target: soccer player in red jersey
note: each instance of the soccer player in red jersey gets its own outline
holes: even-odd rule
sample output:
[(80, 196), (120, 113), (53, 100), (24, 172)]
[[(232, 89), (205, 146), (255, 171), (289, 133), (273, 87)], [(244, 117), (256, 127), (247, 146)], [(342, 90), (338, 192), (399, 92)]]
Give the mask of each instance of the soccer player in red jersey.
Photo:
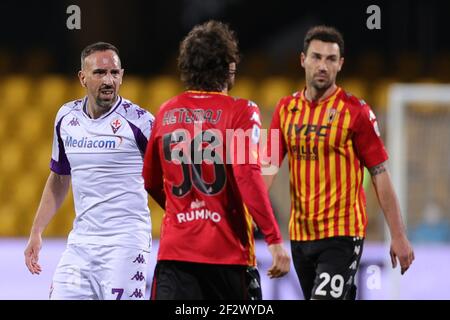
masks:
[[(388, 224), (392, 240), (390, 253), (393, 267), (400, 261), (402, 275), (408, 269), (414, 259), (414, 253), (406, 235), (397, 198), (386, 165), (388, 157), (379, 133), (376, 117), (368, 105), (336, 85), (336, 76), (343, 66), (344, 41), (341, 34), (333, 27), (317, 26), (310, 29), (305, 36), (301, 61), (306, 77), (306, 88), (280, 100), (276, 108), (270, 128), (279, 133), (274, 144), (279, 150), (272, 149), (270, 153), (275, 166), (279, 166), (287, 153), (289, 163), (291, 200), (291, 215), (289, 223), (292, 257), (305, 299), (356, 299), (354, 279), (362, 252), (363, 242), (366, 232), (367, 219), (363, 186), (364, 166), (369, 169), (378, 199)], [(265, 176), (269, 188), (275, 175)]]
[(261, 123), (259, 110), (256, 104), (248, 100), (231, 97), (227, 94), (233, 84), (239, 56), (237, 42), (234, 34), (227, 25), (212, 20), (194, 28), (181, 43), (178, 61), (181, 77), (188, 90), (164, 103), (160, 108), (145, 155), (143, 173), (146, 189), (165, 211), (162, 224), (159, 250), (152, 288), (152, 299), (261, 299), (260, 278), (255, 266), (253, 223), (257, 225), (265, 236), (273, 262), (267, 274), (272, 278), (281, 277), (289, 271), (290, 259), (282, 244), (282, 239), (261, 174), (258, 150)]

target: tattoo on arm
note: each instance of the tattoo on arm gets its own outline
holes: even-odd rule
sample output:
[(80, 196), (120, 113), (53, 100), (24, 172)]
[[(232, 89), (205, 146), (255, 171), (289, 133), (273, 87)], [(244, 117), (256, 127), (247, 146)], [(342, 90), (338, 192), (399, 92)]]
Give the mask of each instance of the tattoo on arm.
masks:
[(387, 170), (385, 164), (385, 162), (382, 163), (373, 167), (369, 168), (369, 173), (370, 171), (371, 176), (375, 176), (384, 172)]

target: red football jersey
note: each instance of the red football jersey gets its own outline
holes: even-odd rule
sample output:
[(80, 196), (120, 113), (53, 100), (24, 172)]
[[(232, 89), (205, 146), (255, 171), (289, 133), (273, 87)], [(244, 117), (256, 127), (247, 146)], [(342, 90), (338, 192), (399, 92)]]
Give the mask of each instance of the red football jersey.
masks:
[(222, 93), (210, 92), (188, 91), (173, 98), (162, 105), (155, 119), (155, 123), (145, 156), (143, 173), (146, 188), (155, 200), (166, 210), (162, 223), (158, 260), (173, 260), (217, 264), (255, 265), (253, 229), (253, 220), (263, 233), (268, 244), (283, 242), (280, 233), (261, 174), (258, 147), (261, 124), (259, 110), (256, 104), (248, 100), (234, 98)]

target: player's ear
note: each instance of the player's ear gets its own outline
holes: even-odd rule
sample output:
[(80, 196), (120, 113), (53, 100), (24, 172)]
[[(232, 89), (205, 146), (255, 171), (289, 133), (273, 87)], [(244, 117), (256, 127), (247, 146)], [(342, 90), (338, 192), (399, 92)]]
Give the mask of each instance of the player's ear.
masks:
[(301, 51), (300, 58), (300, 62), (302, 67), (304, 68), (304, 61), (306, 57), (304, 53), (302, 52)]
[(344, 57), (341, 57), (339, 62), (339, 66), (338, 71), (341, 71), (341, 69), (344, 63)]
[(120, 69), (120, 84), (122, 84), (122, 82), (124, 74), (124, 69)]
[(78, 73), (79, 80), (82, 86), (85, 87), (86, 87), (86, 83), (85, 76), (84, 72), (81, 69)]

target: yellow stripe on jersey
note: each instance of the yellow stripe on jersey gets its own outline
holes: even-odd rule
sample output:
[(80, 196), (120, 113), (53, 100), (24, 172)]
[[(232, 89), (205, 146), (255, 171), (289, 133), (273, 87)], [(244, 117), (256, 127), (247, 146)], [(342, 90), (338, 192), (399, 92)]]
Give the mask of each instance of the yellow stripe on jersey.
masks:
[[(292, 205), (294, 209), (294, 214), (290, 216), (295, 218), (294, 222), (295, 221), (296, 223), (294, 224), (295, 228), (296, 235), (299, 236), (301, 233), (301, 224), (299, 223), (301, 214), (305, 211), (299, 206), (299, 205), (298, 201), (293, 201)], [(295, 161), (294, 157), (291, 157), (291, 166), (293, 171), (293, 175), (290, 175), (290, 180), (295, 182), (294, 183), (295, 188), (291, 189), (291, 194), (296, 194), (297, 199), (299, 195), (297, 194), (296, 193), (298, 189), (299, 185), (298, 176), (298, 168)], [(298, 110), (294, 118), (294, 123), (298, 123), (301, 114)]]
[[(292, 110), (296, 107), (296, 99), (292, 99), (289, 103), (285, 108), (281, 108), (280, 119), (283, 123), (279, 126), (284, 129), (283, 131), (283, 136), (286, 142), (288, 140), (287, 138), (290, 133), (289, 130), (289, 125), (292, 120), (293, 114)], [(289, 230), (295, 229), (296, 225), (296, 213), (299, 211), (295, 203), (291, 203), (291, 217), (289, 223)], [(296, 184), (294, 180), (295, 175), (290, 175), (290, 186), (291, 199), (295, 198), (294, 197), (294, 193), (296, 188), (291, 187)], [(289, 145), (287, 145), (288, 156), (289, 162), (289, 171), (293, 170), (292, 161), (293, 157), (291, 153), (291, 149)], [(299, 113), (297, 112), (294, 118), (294, 121), (298, 121), (298, 117)], [(288, 113), (286, 116), (286, 109)]]
[(353, 144), (352, 145), (352, 140), (349, 140), (348, 147), (349, 151), (350, 171), (350, 180), (351, 184), (350, 189), (350, 198), (349, 219), (349, 229), (351, 234), (355, 234), (356, 232), (355, 223), (356, 217), (355, 206), (351, 204), (355, 204), (355, 200), (356, 187), (357, 182), (356, 179), (357, 173), (355, 169), (356, 169), (354, 165), (355, 157), (354, 152), (352, 152)]
[[(324, 222), (326, 218), (325, 215), (325, 209), (326, 197), (321, 197), (319, 200), (318, 219), (317, 217), (319, 228), (319, 239), (325, 238), (325, 226)], [(319, 141), (319, 145), (318, 149), (323, 151), (319, 155), (319, 165), (320, 163), (319, 172), (319, 181), (324, 182), (326, 181), (325, 162), (329, 160), (325, 156), (324, 152), (325, 148), (324, 143), (325, 145), (325, 139)], [(324, 106), (326, 110), (330, 109), (334, 104), (336, 99), (336, 95)], [(319, 194), (326, 194), (326, 183), (320, 183)], [(324, 126), (328, 124), (328, 118), (325, 114), (320, 124), (320, 125)]]
[(254, 240), (253, 229), (253, 221), (252, 217), (249, 212), (247, 206), (244, 204), (245, 219), (247, 224), (247, 237), (249, 241), (249, 246), (248, 251), (249, 253), (247, 262), (248, 266), (256, 266), (255, 244)]
[[(311, 160), (309, 162), (309, 188), (310, 190), (309, 195), (309, 199), (306, 200), (309, 201), (309, 210), (307, 218), (309, 232), (311, 240), (317, 238), (314, 226), (314, 221), (316, 213), (315, 206), (315, 201), (317, 196), (315, 191), (316, 185), (315, 176), (317, 161)], [(313, 111), (313, 116), (312, 123), (318, 124), (319, 120), (319, 116), (322, 110), (322, 106), (319, 104)], [(316, 138), (318, 138), (317, 133), (312, 133), (310, 140), (310, 146), (308, 149), (314, 148)]]
[[(307, 164), (300, 161), (300, 159), (294, 159), (295, 166), (300, 166), (300, 172), (299, 176), (300, 180), (300, 187), (297, 192), (297, 198), (296, 196), (297, 205), (301, 208), (300, 217), (300, 226), (302, 230), (302, 234), (304, 238), (309, 237), (308, 234), (309, 229), (307, 223), (306, 200), (307, 202), (306, 195), (306, 170)], [(305, 111), (302, 123), (300, 124), (306, 125), (310, 116), (310, 108), (308, 108), (303, 105), (302, 107), (305, 108)], [(305, 146), (301, 138), (300, 140), (299, 148), (304, 148)]]
[[(347, 197), (346, 198), (347, 184), (347, 174), (350, 174), (346, 171), (345, 146), (341, 142), (339, 149), (340, 152), (339, 155), (341, 158), (340, 164), (341, 176), (341, 198), (339, 212), (338, 211), (339, 223), (338, 236), (345, 235), (345, 217), (347, 213), (345, 212)], [(347, 128), (349, 127), (350, 119), (350, 112), (345, 111), (343, 116), (344, 118), (343, 124), (343, 128)], [(341, 141), (345, 138), (346, 134), (344, 134), (347, 129), (344, 129), (341, 137)]]
[[(335, 155), (331, 147), (330, 150), (327, 161), (329, 162), (330, 174), (330, 206), (328, 214), (328, 229), (330, 237), (336, 236), (334, 232), (334, 216), (336, 213), (334, 205), (337, 200), (337, 196), (336, 191), (337, 191), (336, 168), (336, 163), (335, 158), (334, 160)], [(337, 128), (332, 126), (330, 133), (329, 145), (334, 147), (336, 144)], [(333, 120), (338, 123), (340, 115), (343, 109), (344, 105), (343, 101), (339, 101), (336, 111), (337, 117)]]

